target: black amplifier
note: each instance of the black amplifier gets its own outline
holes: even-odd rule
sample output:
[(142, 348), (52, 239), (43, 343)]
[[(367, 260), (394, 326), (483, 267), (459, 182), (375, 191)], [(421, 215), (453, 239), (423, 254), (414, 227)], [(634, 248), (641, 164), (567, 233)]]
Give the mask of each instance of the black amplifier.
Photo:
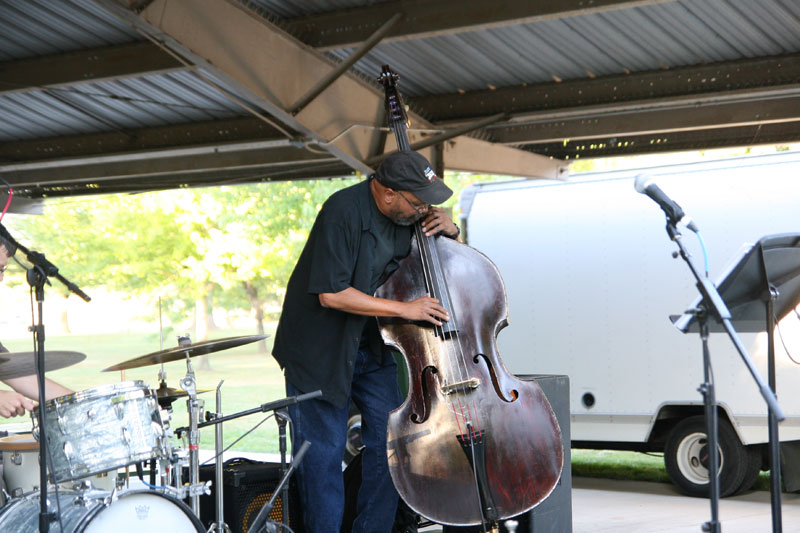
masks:
[[(232, 458), (223, 464), (223, 519), (233, 533), (246, 533), (262, 508), (272, 496), (281, 478), (280, 464), (254, 461), (242, 458)], [(284, 516), (284, 508), (282, 495), (277, 498), (269, 517), (273, 522), (286, 523), (296, 533), (303, 533), (302, 517), (296, 485), (292, 477), (289, 484), (289, 517)], [(211, 496), (200, 496), (200, 520), (207, 527), (216, 521), (216, 486), (212, 483)], [(215, 481), (215, 468), (213, 464), (200, 466), (200, 482)]]

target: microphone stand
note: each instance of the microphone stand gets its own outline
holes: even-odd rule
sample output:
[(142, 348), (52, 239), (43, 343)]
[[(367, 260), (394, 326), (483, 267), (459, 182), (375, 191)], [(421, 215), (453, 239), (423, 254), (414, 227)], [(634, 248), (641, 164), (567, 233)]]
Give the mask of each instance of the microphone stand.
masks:
[(55, 513), (48, 513), (47, 502), (47, 480), (48, 454), (44, 413), (45, 398), (45, 331), (43, 320), (44, 284), (49, 284), (48, 277), (54, 277), (66, 285), (69, 290), (88, 302), (92, 299), (87, 295), (76, 285), (59, 274), (56, 266), (45, 258), (44, 254), (29, 250), (14, 239), (2, 224), (0, 224), (0, 236), (25, 255), (27, 259), (33, 266), (27, 270), (26, 279), (31, 288), (35, 289), (37, 305), (38, 323), (32, 324), (32, 332), (36, 353), (35, 366), (37, 379), (39, 408), (37, 418), (39, 433), (40, 483), (40, 502), (39, 529), (40, 533), (48, 533), (49, 525), (55, 518)]
[(701, 295), (701, 302), (697, 309), (691, 310), (698, 320), (703, 348), (704, 382), (699, 389), (704, 398), (709, 456), (709, 467), (711, 520), (703, 524), (702, 531), (720, 533), (721, 525), (718, 519), (718, 510), (720, 494), (717, 440), (718, 442), (718, 425), (715, 394), (711, 376), (711, 364), (708, 346), (709, 330), (707, 320), (713, 317), (721, 323), (751, 374), (776, 421), (783, 421), (786, 416), (778, 403), (774, 393), (761, 378), (748, 355), (731, 322), (731, 314), (713, 282), (701, 274), (694, 264), (681, 239), (681, 234), (677, 228), (677, 220), (667, 214), (666, 230), (671, 240), (677, 244), (680, 256), (686, 263), (697, 281), (696, 285)]
[[(275, 489), (271, 497), (268, 501), (261, 509), (254, 520), (247, 533), (259, 533), (263, 527), (267, 532), (278, 531), (276, 528), (269, 529), (267, 521), (277, 499), (282, 494), (286, 495), (289, 479), (300, 463), (303, 459), (311, 444), (307, 439), (302, 444), (291, 465), (288, 470), (284, 473), (278, 485)], [(287, 501), (284, 495), (284, 506), (282, 512), (284, 523), (288, 525), (289, 521), (288, 509), (285, 505)]]

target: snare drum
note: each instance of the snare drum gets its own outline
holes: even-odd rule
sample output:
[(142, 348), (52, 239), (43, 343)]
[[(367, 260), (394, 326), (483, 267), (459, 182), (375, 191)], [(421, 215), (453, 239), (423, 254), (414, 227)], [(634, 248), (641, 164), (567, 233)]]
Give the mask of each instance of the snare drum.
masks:
[(47, 401), (44, 407), (44, 417), (52, 463), (50, 467), (56, 483), (75, 480), (152, 459), (163, 459), (167, 457), (167, 441), (156, 396), (142, 381), (128, 381), (93, 388)]
[[(0, 450), (3, 456), (3, 479), (8, 493), (13, 497), (18, 497), (22, 495), (39, 489), (40, 481), (39, 456), (39, 443), (29, 432), (0, 438)], [(112, 471), (87, 478), (94, 488), (110, 491), (114, 489), (116, 482), (116, 469)], [(68, 484), (63, 488), (72, 488), (72, 484)]]
[[(152, 491), (129, 491), (121, 493), (118, 498), (111, 501), (107, 492), (95, 491), (88, 493), (60, 490), (57, 503), (54, 491), (48, 494), (49, 510), (59, 515), (63, 529), (59, 530), (59, 521), (51, 523), (50, 530), (66, 533), (137, 533), (161, 531), (171, 533), (201, 533), (206, 530), (187, 506), (174, 498)], [(39, 531), (40, 494), (38, 491), (12, 501), (0, 513), (0, 530), (4, 533), (35, 533)]]

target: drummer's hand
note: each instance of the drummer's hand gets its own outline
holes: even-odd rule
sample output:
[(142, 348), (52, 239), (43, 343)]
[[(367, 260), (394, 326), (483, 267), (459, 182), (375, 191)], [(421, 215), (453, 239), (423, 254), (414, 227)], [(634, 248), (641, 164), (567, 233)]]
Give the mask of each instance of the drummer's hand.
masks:
[(27, 411), (32, 411), (35, 405), (33, 401), (18, 393), (13, 391), (0, 391), (0, 416), (7, 418), (23, 415)]
[(422, 223), (422, 228), (426, 236), (434, 235), (440, 232), (451, 238), (456, 238), (460, 232), (450, 217), (447, 211), (441, 208), (431, 206)]
[(440, 304), (438, 300), (427, 295), (410, 302), (406, 302), (405, 309), (402, 318), (415, 321), (426, 321), (438, 326), (442, 324), (441, 320), (447, 321), (450, 317), (444, 307)]

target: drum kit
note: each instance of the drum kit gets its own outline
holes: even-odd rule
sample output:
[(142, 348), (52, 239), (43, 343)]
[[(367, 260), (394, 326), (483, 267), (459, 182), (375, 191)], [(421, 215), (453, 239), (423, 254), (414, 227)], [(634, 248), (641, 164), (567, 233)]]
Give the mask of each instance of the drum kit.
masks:
[[(217, 413), (206, 413), (206, 420), (201, 420), (203, 408), (198, 395), (211, 390), (197, 388), (190, 358), (262, 340), (266, 334), (214, 340), (192, 344), (188, 337), (179, 337), (179, 346), (132, 359), (105, 369), (112, 372), (161, 363), (160, 388), (152, 389), (142, 381), (126, 381), (104, 385), (50, 400), (34, 410), (42, 409), (48, 453), (48, 506), (55, 516), (53, 531), (71, 532), (104, 533), (142, 532), (152, 525), (170, 533), (207, 531), (200, 519), (199, 496), (210, 493), (211, 481), (201, 482), (199, 478), (199, 435), (201, 426), (216, 425), (216, 488), (217, 518), (208, 531), (231, 531), (222, 519), (222, 422), (257, 412), (277, 411), (292, 403), (319, 396), (319, 392), (287, 398), (232, 415), (221, 416), (221, 387), (217, 387)], [(0, 438), (6, 504), (0, 511), (0, 532), (19, 533), (40, 531), (40, 485), (38, 416), (34, 416), (33, 432)], [(0, 380), (33, 374), (33, 353), (0, 353)], [(79, 352), (51, 352), (46, 353), (46, 371), (67, 367), (85, 359)], [(167, 387), (163, 363), (184, 360), (188, 371), (180, 381), (180, 389)], [(189, 426), (172, 428), (172, 403), (181, 398), (187, 399)], [(118, 475), (118, 470), (135, 467), (144, 489), (123, 488), (127, 477)], [(286, 468), (285, 433), (281, 439), (281, 463), (284, 468), (284, 484), (301, 458), (299, 453), (291, 468)], [(149, 465), (149, 482), (143, 477), (144, 465)], [(184, 446), (172, 444), (181, 436)], [(285, 504), (288, 492), (283, 491)]]

